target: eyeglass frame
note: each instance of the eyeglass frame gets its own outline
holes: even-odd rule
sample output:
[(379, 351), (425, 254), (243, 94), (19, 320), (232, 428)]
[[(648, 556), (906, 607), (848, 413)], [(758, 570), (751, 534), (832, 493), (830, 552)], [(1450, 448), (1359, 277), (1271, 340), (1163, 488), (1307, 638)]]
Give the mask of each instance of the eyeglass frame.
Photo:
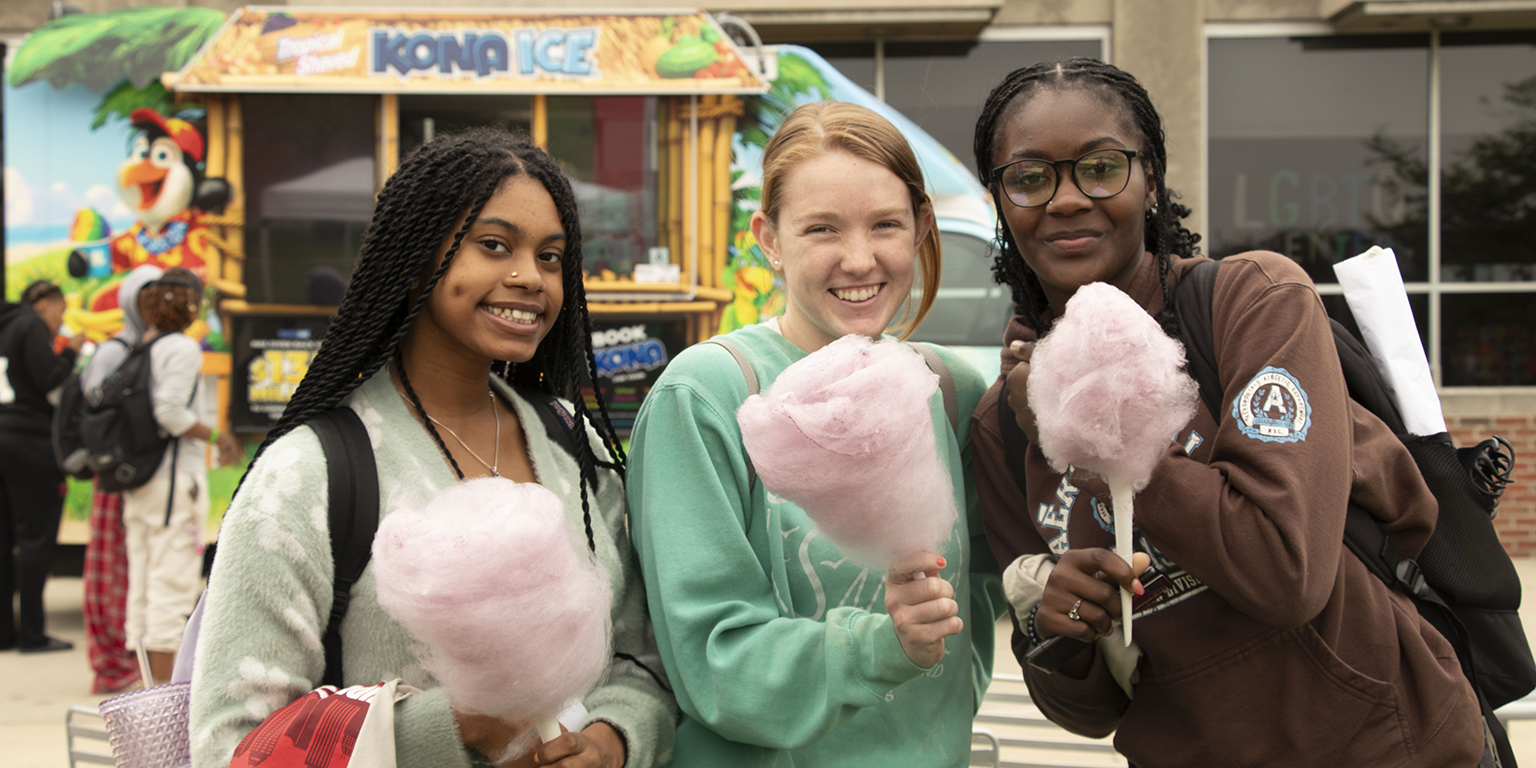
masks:
[(992, 174), (993, 183), (997, 184), (1002, 196), (1015, 206), (1026, 210), (1046, 206), (1052, 201), (1059, 190), (1062, 177), (1060, 173), (1056, 173), (1056, 182), (1051, 195), (1037, 205), (1021, 205), (1007, 192), (1001, 180), (1001, 174), (1005, 169), (1023, 162), (1036, 162), (1047, 163), (1053, 170), (1062, 163), (1072, 163), (1072, 169), (1069, 174), (1075, 186), (1087, 197), (1094, 200), (1110, 199), (1124, 192), (1129, 186), (1130, 173), (1126, 178), (1126, 185), (1114, 193), (1103, 197), (1097, 197), (1084, 190), (1076, 175), (1077, 164), (1090, 155), (1106, 151), (1123, 153), (1130, 162), (1139, 158), (1145, 160), (1149, 155), (1144, 151), (1115, 147), (1105, 147), (1091, 150), (1076, 158), (1051, 161), (1041, 158), (1020, 158), (993, 169)]

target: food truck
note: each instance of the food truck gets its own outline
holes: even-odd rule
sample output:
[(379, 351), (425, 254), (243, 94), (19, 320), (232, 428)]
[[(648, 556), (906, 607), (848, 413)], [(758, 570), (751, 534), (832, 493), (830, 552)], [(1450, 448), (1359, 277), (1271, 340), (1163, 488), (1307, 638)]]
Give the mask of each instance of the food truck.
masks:
[[(1007, 315), (1005, 294), (990, 284), (986, 246), (995, 225), (989, 200), (968, 169), (914, 124), (849, 81), (812, 51), (792, 46), (761, 46), (749, 25), (698, 10), (583, 12), (413, 11), (251, 6), (217, 18), (207, 9), (124, 9), (94, 19), (102, 30), (156, 22), (156, 33), (136, 43), (120, 32), (106, 44), (112, 67), (128, 61), (153, 73), (125, 72), (117, 88), (98, 82), (94, 120), (127, 134), (127, 160), (99, 162), (103, 187), (74, 215), (64, 236), (20, 245), (7, 231), (6, 294), (11, 298), (33, 279), (45, 277), (63, 285), (71, 300), (65, 331), (104, 339), (121, 325), (115, 283), (136, 264), (186, 265), (201, 273), (209, 287), (209, 308), (192, 333), (204, 341), (204, 374), (220, 394), (221, 427), (253, 438), (276, 421), (305, 372), (342, 294), (377, 191), (407, 153), (440, 132), (482, 124), (524, 130), (564, 166), (579, 200), (599, 380), (618, 428), (627, 430), (647, 390), (671, 357), (690, 344), (781, 312), (782, 286), (753, 240), (747, 224), (758, 203), (761, 152), (783, 115), (802, 102), (830, 99), (860, 102), (890, 117), (914, 144), (934, 195), (947, 250), (968, 251), (971, 264), (945, 264), (976, 286), (946, 288), (932, 314), (936, 341), (965, 344), (979, 326), (994, 345)], [(16, 53), (7, 76), (7, 157), (15, 157), (12, 126), (30, 82), (76, 87), (92, 71), (79, 40), (78, 17), (66, 16), (38, 30)], [(134, 147), (145, 141), (176, 153), (190, 185), (181, 198), (148, 211), (148, 194), (176, 187), (152, 173)], [(215, 514), (227, 504), (239, 467), (213, 483)], [(157, 46), (152, 55), (124, 55), (132, 45)]]

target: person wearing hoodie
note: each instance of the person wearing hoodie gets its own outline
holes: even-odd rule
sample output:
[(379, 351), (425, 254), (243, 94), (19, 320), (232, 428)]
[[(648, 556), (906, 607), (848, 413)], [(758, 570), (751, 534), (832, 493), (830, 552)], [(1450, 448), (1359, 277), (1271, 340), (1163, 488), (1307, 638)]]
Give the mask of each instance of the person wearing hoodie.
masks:
[(217, 443), (221, 462), (228, 460), (234, 451), (234, 440), (213, 426), (215, 397), (210, 388), (201, 386), (202, 351), (199, 343), (182, 333), (195, 319), (202, 298), (202, 282), (186, 268), (174, 268), (140, 287), (136, 302), (145, 327), (138, 345), (149, 345), (152, 411), (160, 433), (172, 436), (165, 458), (145, 484), (124, 491), (122, 511), (128, 557), (128, 590), (125, 629), (127, 637), (147, 652), (152, 680), (143, 681), (146, 687), (169, 681), (185, 624), (198, 598), (202, 559), (202, 526), (208, 511), (206, 444)]
[[(127, 645), (125, 631), (128, 565), (121, 495), (101, 489), (98, 483), (93, 489), (84, 570), (84, 614), (88, 657), (94, 674), (92, 693), (103, 694), (124, 691), (139, 682), (140, 674), (134, 652)], [(138, 307), (139, 294), (144, 285), (160, 278), (165, 271), (154, 265), (143, 265), (131, 271), (119, 285), (118, 293), (123, 315), (123, 326), (115, 336), (98, 345), (83, 369), (79, 379), (82, 391), (88, 395), (118, 369), (144, 333), (145, 325)]]
[[(72, 372), (84, 335), (73, 336), (62, 353), (56, 354), (52, 343), (61, 326), (66, 304), (62, 291), (51, 283), (41, 280), (24, 289), (19, 305), (0, 301), (0, 650), (18, 648), (24, 653), (71, 649), (73, 644), (44, 634), (43, 591), (62, 513), (64, 476), (54, 459), (51, 438), (54, 392)], [(12, 596), (20, 592), (20, 617), (13, 613)]]

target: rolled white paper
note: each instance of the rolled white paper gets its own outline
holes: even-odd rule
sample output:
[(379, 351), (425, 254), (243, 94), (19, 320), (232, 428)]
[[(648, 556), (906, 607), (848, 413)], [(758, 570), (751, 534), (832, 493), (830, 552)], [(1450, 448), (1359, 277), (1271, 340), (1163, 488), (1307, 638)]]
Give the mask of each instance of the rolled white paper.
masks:
[(1408, 434), (1431, 435), (1446, 431), (1442, 408), (1394, 253), (1391, 249), (1374, 246), (1363, 253), (1334, 265), (1334, 271), (1366, 345), (1372, 354), (1385, 380), (1392, 389)]

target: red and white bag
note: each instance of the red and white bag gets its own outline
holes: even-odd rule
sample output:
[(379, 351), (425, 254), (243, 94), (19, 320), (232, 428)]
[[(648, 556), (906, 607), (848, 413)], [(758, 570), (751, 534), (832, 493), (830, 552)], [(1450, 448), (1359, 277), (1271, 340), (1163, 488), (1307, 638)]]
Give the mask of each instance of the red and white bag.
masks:
[(235, 751), (229, 768), (395, 768), (394, 703), (420, 691), (396, 679), (375, 685), (354, 686), (338, 690), (332, 686), (324, 686), (308, 693), (272, 714), (245, 737)]

